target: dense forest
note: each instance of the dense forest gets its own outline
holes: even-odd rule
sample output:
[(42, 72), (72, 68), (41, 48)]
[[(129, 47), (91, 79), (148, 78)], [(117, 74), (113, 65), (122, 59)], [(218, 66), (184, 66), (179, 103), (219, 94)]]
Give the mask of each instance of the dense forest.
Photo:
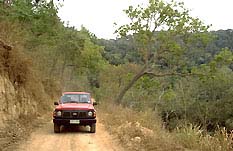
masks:
[[(141, 63), (142, 60), (137, 49), (134, 45), (134, 43), (132, 35), (129, 35), (131, 36), (114, 39), (107, 40), (105, 39), (100, 39), (98, 40), (98, 44), (104, 46), (104, 53), (102, 54), (105, 59), (107, 59), (110, 64), (114, 65), (118, 65), (128, 63)], [(191, 59), (190, 62), (194, 62), (197, 64), (203, 64), (208, 62), (212, 59), (213, 59), (214, 55), (218, 54), (223, 48), (227, 48), (232, 51), (233, 49), (233, 44), (232, 46), (233, 38), (232, 40), (233, 35), (233, 31), (232, 28), (227, 30), (210, 31), (209, 34), (214, 37), (213, 38), (203, 50), (198, 52), (195, 53)], [(193, 54), (188, 54), (191, 55)]]
[[(189, 16), (189, 11), (184, 8), (182, 3), (174, 3), (168, 4), (161, 1), (151, 0), (148, 8), (134, 8), (130, 6), (125, 12), (132, 21), (130, 24), (121, 26), (115, 31), (121, 36), (119, 38), (110, 40), (100, 39), (90, 32), (84, 27), (80, 30), (68, 25), (61, 21), (57, 14), (59, 8), (51, 1), (14, 0), (11, 4), (6, 4), (0, 1), (0, 38), (14, 47), (22, 53), (27, 62), (36, 72), (38, 79), (42, 81), (47, 92), (59, 93), (63, 91), (88, 91), (92, 92), (99, 104), (114, 104), (129, 108), (137, 112), (145, 112), (150, 111), (158, 113), (167, 129), (172, 131), (179, 127), (184, 127), (191, 124), (198, 126), (206, 132), (213, 132), (220, 127), (226, 127), (227, 131), (233, 130), (233, 30), (208, 31), (209, 27), (204, 25), (200, 20)], [(30, 78), (21, 73), (18, 75), (22, 79)], [(159, 16), (160, 17), (152, 20), (153, 16)], [(153, 27), (149, 25), (156, 23)]]

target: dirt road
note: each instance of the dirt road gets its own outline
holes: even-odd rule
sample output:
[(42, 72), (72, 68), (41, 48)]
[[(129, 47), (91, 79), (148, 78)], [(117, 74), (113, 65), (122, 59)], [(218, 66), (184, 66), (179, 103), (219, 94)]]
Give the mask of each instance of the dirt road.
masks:
[(88, 127), (81, 127), (75, 130), (70, 128), (64, 128), (63, 132), (58, 134), (53, 133), (53, 125), (52, 121), (40, 128), (33, 132), (29, 139), (20, 146), (19, 145), (18, 151), (121, 151), (123, 150), (112, 137), (106, 131), (104, 127), (101, 123), (97, 123), (96, 133), (94, 134), (88, 132)]

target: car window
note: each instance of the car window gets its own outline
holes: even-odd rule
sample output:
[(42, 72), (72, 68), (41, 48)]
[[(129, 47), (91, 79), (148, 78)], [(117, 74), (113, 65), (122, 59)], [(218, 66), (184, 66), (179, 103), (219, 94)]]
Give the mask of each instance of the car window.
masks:
[(90, 100), (88, 95), (80, 95), (80, 103), (90, 103)]
[(71, 101), (71, 98), (69, 96), (65, 95), (61, 97), (61, 101), (62, 103), (66, 103)]
[(61, 97), (61, 102), (64, 103), (91, 103), (90, 98), (91, 97), (87, 94), (66, 94)]
[(72, 101), (80, 102), (79, 101), (79, 95), (71, 95), (70, 97)]

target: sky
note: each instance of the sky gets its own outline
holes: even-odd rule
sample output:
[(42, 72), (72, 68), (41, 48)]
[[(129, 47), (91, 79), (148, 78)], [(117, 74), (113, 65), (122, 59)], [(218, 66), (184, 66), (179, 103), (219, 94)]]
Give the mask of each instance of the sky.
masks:
[[(129, 21), (123, 10), (129, 8), (127, 7), (131, 5), (135, 6), (139, 4), (146, 4), (149, 0), (65, 0), (62, 3), (63, 6), (59, 9), (58, 15), (61, 19), (63, 21), (70, 26), (75, 26), (79, 30), (81, 26), (83, 26), (88, 29), (91, 33), (95, 34), (99, 38), (110, 39), (114, 39), (117, 35), (112, 33), (118, 28), (114, 24), (115, 21), (119, 26), (125, 24)], [(233, 29), (233, 0), (177, 0), (184, 2), (186, 7), (191, 10), (190, 14), (194, 17), (197, 17), (203, 21), (207, 25), (213, 24), (209, 30), (229, 29)]]

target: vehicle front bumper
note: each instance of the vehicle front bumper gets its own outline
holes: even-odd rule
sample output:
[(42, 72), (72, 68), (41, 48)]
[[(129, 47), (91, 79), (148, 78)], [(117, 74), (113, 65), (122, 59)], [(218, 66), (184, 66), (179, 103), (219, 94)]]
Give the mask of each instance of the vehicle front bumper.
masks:
[[(88, 125), (92, 125), (92, 124), (96, 123), (96, 119), (64, 119), (58, 118), (60, 119), (54, 118), (53, 121), (53, 123), (60, 125), (84, 125), (84, 126)], [(78, 124), (70, 124), (70, 120), (78, 120), (81, 122)]]

